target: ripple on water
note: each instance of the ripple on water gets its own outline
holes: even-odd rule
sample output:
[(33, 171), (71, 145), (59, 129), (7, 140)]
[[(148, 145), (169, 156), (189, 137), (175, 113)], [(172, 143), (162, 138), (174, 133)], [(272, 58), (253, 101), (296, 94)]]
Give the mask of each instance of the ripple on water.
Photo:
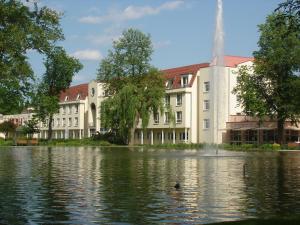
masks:
[[(277, 215), (294, 215), (300, 213), (300, 153), (250, 153), (230, 152), (219, 150), (218, 155), (213, 151), (179, 150), (142, 150), (90, 148), (38, 148), (9, 148), (0, 150), (0, 224), (99, 224), (146, 224), (150, 223), (183, 224), (195, 224), (234, 220), (252, 217), (266, 217)], [(174, 187), (176, 180), (180, 182), (181, 187), (178, 191)], [(244, 164), (247, 164), (245, 177), (243, 173)]]

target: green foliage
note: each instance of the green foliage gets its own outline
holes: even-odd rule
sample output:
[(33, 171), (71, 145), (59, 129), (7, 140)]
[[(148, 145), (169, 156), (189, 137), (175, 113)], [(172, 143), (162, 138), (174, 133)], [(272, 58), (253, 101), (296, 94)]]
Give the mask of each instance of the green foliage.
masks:
[(24, 102), (31, 90), (30, 87), (34, 79), (33, 72), (27, 58), (27, 52), (30, 50), (35, 50), (38, 52), (43, 54), (48, 52), (57, 40), (63, 40), (63, 35), (59, 23), (60, 15), (56, 12), (46, 7), (39, 8), (36, 6), (34, 10), (29, 7), (24, 5), (21, 1), (15, 0), (1, 0), (0, 3), (0, 60), (0, 113), (4, 114), (20, 112), (24, 106)]
[(4, 133), (5, 137), (6, 140), (7, 136), (10, 132), (13, 133), (16, 131), (17, 126), (11, 121), (5, 121), (1, 123), (0, 126), (0, 132)]
[(260, 49), (253, 54), (255, 58), (253, 71), (248, 68), (242, 67), (239, 71), (238, 83), (233, 93), (237, 94), (240, 103), (244, 108), (245, 113), (252, 116), (257, 116), (261, 119), (266, 116), (277, 119), (278, 123), (278, 129), (279, 143), (283, 142), (284, 133), (283, 130), (285, 120), (290, 119), (295, 123), (300, 114), (300, 79), (299, 75), (300, 67), (300, 29), (297, 28), (300, 22), (295, 16), (286, 17), (279, 11), (268, 16), (266, 23), (259, 26), (261, 34), (258, 44)]
[(33, 135), (33, 134), (41, 132), (40, 131), (38, 127), (38, 120), (35, 118), (34, 118), (30, 120), (25, 122), (25, 125), (22, 126), (22, 132), (26, 135), (28, 134), (31, 139)]
[(110, 128), (120, 136), (122, 137), (124, 143), (132, 142), (134, 131), (141, 119), (143, 129), (147, 127), (151, 113), (163, 109), (163, 105), (162, 101), (164, 94), (164, 81), (159, 71), (150, 65), (151, 54), (153, 53), (151, 41), (149, 35), (145, 35), (140, 30), (129, 29), (123, 32), (123, 36), (113, 44), (113, 51), (110, 51), (107, 57), (101, 61), (98, 73), (98, 80), (105, 83), (106, 92), (110, 94), (110, 97), (103, 101), (101, 107), (101, 121), (106, 128)]
[(58, 112), (59, 108), (59, 94), (66, 89), (69, 88), (72, 81), (74, 75), (82, 68), (82, 64), (76, 59), (68, 55), (63, 48), (59, 47), (55, 47), (49, 53), (45, 62), (46, 71), (44, 75), (36, 93), (33, 99), (33, 104), (36, 110), (36, 115), (42, 122), (49, 118), (49, 139), (53, 138), (52, 137), (52, 119), (54, 114)]
[(86, 139), (65, 139), (67, 140), (61, 139), (57, 139), (49, 141), (47, 140), (40, 140), (39, 145), (50, 146), (65, 146), (63, 147), (72, 146), (112, 146), (112, 144), (106, 141), (102, 140), (92, 140), (88, 138)]

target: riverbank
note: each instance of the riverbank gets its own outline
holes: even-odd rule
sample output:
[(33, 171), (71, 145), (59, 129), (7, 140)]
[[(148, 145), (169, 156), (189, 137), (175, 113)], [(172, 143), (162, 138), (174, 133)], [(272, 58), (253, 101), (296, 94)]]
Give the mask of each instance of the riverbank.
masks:
[[(287, 145), (281, 146), (278, 144), (266, 144), (260, 145), (248, 144), (236, 145), (224, 144), (218, 145), (201, 143), (195, 144), (190, 144), (180, 143), (178, 144), (165, 144), (145, 145), (141, 145), (129, 146), (132, 147), (139, 147), (159, 149), (216, 149), (216, 148), (233, 151), (267, 151), (290, 150), (300, 150), (300, 146), (296, 147), (288, 147)], [(86, 138), (84, 139), (65, 139), (67, 140), (62, 139), (49, 141), (41, 139), (39, 140), (37, 145), (42, 146), (64, 146), (68, 147), (75, 146), (100, 146), (107, 147), (105, 146), (112, 147), (110, 146), (119, 147), (130, 147), (126, 145), (121, 145), (113, 144), (107, 141), (101, 140), (95, 140)], [(5, 141), (2, 139), (0, 139), (0, 146), (13, 146), (14, 144), (13, 140), (10, 139)]]

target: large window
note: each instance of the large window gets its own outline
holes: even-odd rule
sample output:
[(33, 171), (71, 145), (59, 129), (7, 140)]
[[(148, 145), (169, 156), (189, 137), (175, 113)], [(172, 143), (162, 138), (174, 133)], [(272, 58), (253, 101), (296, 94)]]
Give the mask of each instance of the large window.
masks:
[(205, 129), (209, 129), (210, 127), (210, 123), (209, 119), (204, 119), (203, 122), (203, 128)]
[(176, 106), (178, 106), (182, 105), (182, 93), (178, 93), (176, 99)]
[(244, 134), (245, 136), (245, 143), (251, 143), (249, 144), (256, 143), (257, 141), (257, 137), (258, 139), (257, 135), (257, 133), (258, 135), (257, 130), (245, 130)]
[(61, 126), (60, 125), (60, 118), (57, 118), (57, 127)]
[(79, 107), (78, 105), (75, 105), (75, 112), (77, 115)]
[(164, 117), (165, 121), (164, 119), (165, 124), (168, 124), (169, 122), (169, 112), (165, 112), (165, 119)]
[(241, 131), (237, 130), (231, 130), (230, 135), (230, 139), (231, 139), (230, 143), (233, 144), (239, 144), (237, 145), (241, 144)]
[(63, 118), (63, 127), (67, 126), (66, 125), (66, 120), (67, 119)]
[(170, 105), (170, 95), (165, 95), (165, 105), (168, 106)]
[(78, 125), (78, 117), (73, 118), (75, 119), (74, 123), (76, 123), (73, 125), (77, 127)]
[(155, 125), (156, 124), (160, 123), (159, 122), (159, 113), (157, 112), (156, 111), (153, 115)]
[(209, 92), (210, 88), (210, 82), (206, 81), (208, 82), (204, 82), (204, 92)]
[(209, 100), (204, 100), (203, 105), (203, 110), (209, 110), (210, 106), (209, 104)]
[(72, 125), (72, 118), (69, 118), (69, 121), (68, 126), (71, 127)]
[(183, 112), (179, 111), (177, 112), (176, 113), (176, 123), (181, 123), (182, 121), (182, 113)]

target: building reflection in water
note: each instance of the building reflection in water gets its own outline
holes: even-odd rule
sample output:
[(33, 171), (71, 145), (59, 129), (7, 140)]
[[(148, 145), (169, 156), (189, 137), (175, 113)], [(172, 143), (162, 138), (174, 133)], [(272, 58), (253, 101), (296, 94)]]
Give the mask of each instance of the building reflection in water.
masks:
[[(132, 223), (137, 224), (158, 223), (206, 223), (220, 221), (227, 221), (253, 217), (267, 217), (277, 215), (290, 215), (297, 214), (300, 210), (300, 153), (236, 153), (220, 151), (219, 155), (205, 151), (187, 150), (160, 150), (144, 149), (76, 147), (72, 148), (56, 148), (37, 148), (11, 149), (0, 152), (0, 213), (1, 223), (12, 223), (16, 224), (33, 223), (64, 223), (91, 224)], [(176, 181), (180, 182), (181, 188), (177, 190), (173, 187)], [(243, 168), (246, 164), (246, 172), (244, 177)]]

